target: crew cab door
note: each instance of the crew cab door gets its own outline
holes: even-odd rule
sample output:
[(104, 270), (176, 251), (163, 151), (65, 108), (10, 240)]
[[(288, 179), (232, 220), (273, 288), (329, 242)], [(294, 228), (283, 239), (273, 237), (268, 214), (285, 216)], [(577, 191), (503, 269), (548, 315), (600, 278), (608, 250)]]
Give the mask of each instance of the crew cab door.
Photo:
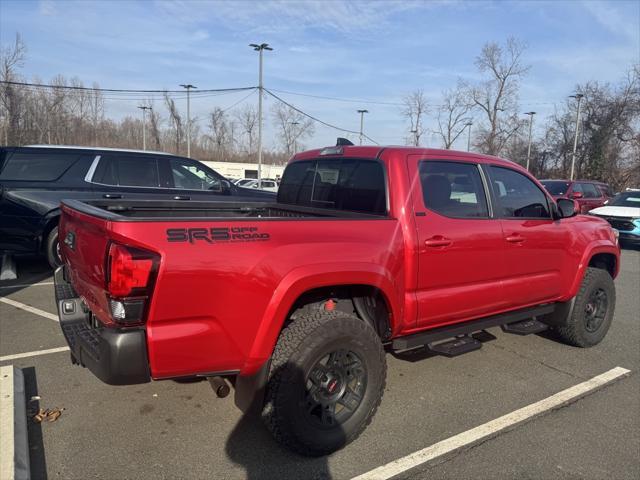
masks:
[(450, 157), (445, 159), (411, 155), (408, 160), (409, 172), (413, 181), (412, 195), (418, 242), (418, 277), (417, 281), (418, 327), (433, 326), (488, 315), (499, 310), (505, 303), (500, 280), (504, 276), (503, 249), (503, 235), (500, 220), (492, 218), (491, 211), (482, 170), (478, 164)]
[(553, 219), (549, 198), (533, 180), (523, 173), (507, 167), (494, 165), (485, 165), (484, 170), (492, 186), (492, 195), (495, 215), (501, 220), (503, 235), (503, 253), (506, 266), (506, 272), (502, 286), (509, 308), (515, 308), (552, 301), (562, 294), (562, 268), (570, 263), (566, 259), (571, 242), (566, 224)]

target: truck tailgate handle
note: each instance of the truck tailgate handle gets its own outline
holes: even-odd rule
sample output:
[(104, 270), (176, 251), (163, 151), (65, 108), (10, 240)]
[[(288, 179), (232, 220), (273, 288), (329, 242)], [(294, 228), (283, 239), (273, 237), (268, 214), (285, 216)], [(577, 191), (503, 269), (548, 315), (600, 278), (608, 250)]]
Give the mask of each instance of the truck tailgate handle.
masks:
[(506, 237), (506, 241), (513, 243), (520, 243), (524, 242), (525, 238), (522, 236), (518, 234), (514, 234)]
[(452, 240), (447, 238), (440, 235), (437, 235), (425, 240), (425, 246), (430, 247), (446, 247), (451, 245), (452, 244)]
[(175, 195), (173, 198), (173, 200), (190, 200), (190, 196), (182, 195)]
[(103, 198), (108, 199), (122, 199), (122, 195), (120, 194), (103, 194)]

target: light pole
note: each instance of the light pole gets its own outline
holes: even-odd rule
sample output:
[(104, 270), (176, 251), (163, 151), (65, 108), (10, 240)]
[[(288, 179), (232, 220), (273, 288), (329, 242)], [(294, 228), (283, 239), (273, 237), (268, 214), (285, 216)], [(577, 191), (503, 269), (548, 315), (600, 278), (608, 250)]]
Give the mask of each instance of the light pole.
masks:
[(571, 95), (570, 98), (575, 98), (578, 102), (576, 120), (574, 143), (573, 150), (571, 167), (570, 180), (574, 180), (575, 160), (576, 154), (579, 124), (581, 109), (581, 101), (584, 95), (579, 93), (574, 94), (576, 95)]
[(181, 84), (180, 86), (187, 90), (187, 157), (190, 157), (191, 129), (190, 104), (190, 90), (198, 87), (189, 84)]
[(525, 115), (529, 115), (529, 133), (528, 148), (526, 165), (526, 169), (529, 170), (530, 164), (531, 142), (532, 144), (532, 130), (533, 116), (537, 113), (533, 111), (529, 111), (531, 112), (525, 112)]
[(364, 114), (366, 113), (370, 113), (365, 109), (357, 110), (357, 111), (360, 115), (360, 133), (359, 144), (362, 145), (363, 141), (363, 130)]
[(146, 111), (148, 110), (152, 110), (152, 107), (148, 106), (138, 106), (137, 108), (141, 109), (143, 114), (143, 126), (142, 130), (143, 136), (142, 134), (143, 140), (143, 150), (146, 150)]
[(259, 44), (249, 44), (254, 50), (259, 52), (259, 84), (258, 115), (259, 119), (258, 124), (258, 180), (260, 183), (261, 177), (262, 153), (262, 129), (263, 119), (262, 110), (263, 88), (263, 51), (265, 50), (272, 51), (273, 49), (266, 43)]
[(473, 124), (473, 122), (467, 122), (466, 124), (465, 122), (465, 127), (468, 127), (468, 134), (467, 149), (468, 153), (470, 151), (471, 133), (471, 127)]

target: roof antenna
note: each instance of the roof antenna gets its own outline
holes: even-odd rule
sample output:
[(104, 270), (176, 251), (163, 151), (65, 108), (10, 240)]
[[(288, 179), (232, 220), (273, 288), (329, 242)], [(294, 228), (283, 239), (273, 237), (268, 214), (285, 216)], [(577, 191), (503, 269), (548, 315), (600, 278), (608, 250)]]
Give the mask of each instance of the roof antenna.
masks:
[(345, 138), (339, 137), (337, 139), (336, 146), (353, 146), (354, 144), (349, 140)]

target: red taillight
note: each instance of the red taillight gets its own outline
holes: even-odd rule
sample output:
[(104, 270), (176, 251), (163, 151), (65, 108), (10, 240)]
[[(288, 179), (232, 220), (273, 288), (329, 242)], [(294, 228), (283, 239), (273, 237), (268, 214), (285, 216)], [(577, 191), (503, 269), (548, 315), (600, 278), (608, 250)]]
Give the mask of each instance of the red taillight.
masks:
[(130, 325), (143, 323), (148, 299), (152, 293), (153, 283), (160, 257), (155, 253), (140, 249), (112, 243), (109, 249), (107, 271), (107, 288), (109, 296), (109, 303), (113, 319), (117, 322)]
[(115, 244), (111, 244), (109, 251), (109, 267), (108, 290), (111, 295), (119, 297), (129, 296), (136, 289), (146, 289), (154, 266), (154, 255), (152, 253)]

